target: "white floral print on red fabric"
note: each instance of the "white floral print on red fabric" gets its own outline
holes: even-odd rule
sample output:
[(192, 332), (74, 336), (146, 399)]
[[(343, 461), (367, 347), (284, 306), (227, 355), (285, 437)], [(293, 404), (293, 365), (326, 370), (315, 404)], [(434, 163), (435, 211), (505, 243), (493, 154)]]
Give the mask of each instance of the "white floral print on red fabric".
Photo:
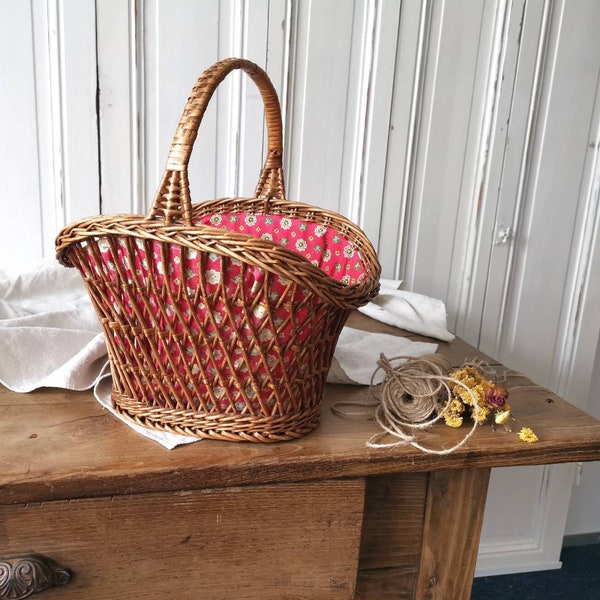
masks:
[[(134, 391), (151, 404), (159, 397), (185, 395), (201, 409), (236, 413), (277, 414), (272, 386), (283, 388), (283, 404), (289, 404), (293, 391), (290, 382), (303, 380), (312, 358), (299, 350), (316, 325), (307, 318), (311, 313), (315, 322), (319, 323), (327, 308), (318, 298), (290, 281), (235, 259), (176, 245), (125, 237), (113, 237), (97, 239), (98, 254), (91, 245), (84, 248), (88, 262), (83, 270), (90, 279), (97, 279), (102, 271), (110, 284), (105, 296), (104, 314), (114, 314), (131, 325), (132, 332), (143, 324), (144, 331), (138, 339), (125, 338), (112, 331), (109, 322), (104, 329), (116, 347), (131, 356), (130, 377)], [(201, 223), (273, 241), (301, 255), (332, 277), (346, 284), (358, 283), (365, 275), (360, 253), (337, 231), (323, 225), (280, 216), (230, 213), (205, 216)], [(151, 381), (146, 364), (150, 359), (168, 376)], [(184, 374), (190, 382), (183, 391), (179, 382), (169, 383), (169, 372)], [(218, 381), (217, 385), (208, 386), (198, 381)], [(195, 344), (200, 336), (209, 343)]]

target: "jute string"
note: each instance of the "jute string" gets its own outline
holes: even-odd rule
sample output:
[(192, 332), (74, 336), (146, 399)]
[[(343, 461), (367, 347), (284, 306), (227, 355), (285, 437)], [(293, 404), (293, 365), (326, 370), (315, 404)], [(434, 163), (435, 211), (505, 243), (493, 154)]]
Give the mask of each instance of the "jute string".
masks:
[[(381, 354), (371, 380), (371, 394), (374, 400), (359, 402), (337, 402), (332, 407), (333, 412), (342, 416), (352, 416), (376, 407), (374, 417), (383, 431), (372, 436), (367, 442), (369, 448), (389, 448), (409, 444), (429, 454), (446, 455), (465, 445), (475, 432), (480, 409), (475, 395), (472, 390), (461, 381), (446, 375), (452, 367), (446, 358), (438, 354), (426, 355), (418, 358), (403, 356), (399, 356), (389, 359)], [(414, 432), (427, 429), (444, 417), (452, 398), (450, 384), (459, 386), (465, 389), (471, 397), (474, 414), (473, 425), (463, 439), (451, 447), (438, 449), (426, 447), (417, 440)], [(375, 377), (380, 370), (384, 370), (385, 376), (380, 388), (380, 395), (376, 395)], [(387, 442), (381, 441), (388, 435), (398, 440)], [(398, 361), (405, 361), (394, 367), (393, 363)]]

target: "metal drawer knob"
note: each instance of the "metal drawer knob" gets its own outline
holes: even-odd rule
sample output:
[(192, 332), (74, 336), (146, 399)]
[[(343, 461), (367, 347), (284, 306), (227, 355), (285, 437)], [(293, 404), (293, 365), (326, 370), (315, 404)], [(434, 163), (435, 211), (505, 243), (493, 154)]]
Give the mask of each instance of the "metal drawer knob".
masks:
[(46, 589), (64, 585), (70, 581), (71, 573), (51, 559), (45, 556), (37, 554), (24, 555), (7, 557), (0, 557), (0, 600), (21, 600)]

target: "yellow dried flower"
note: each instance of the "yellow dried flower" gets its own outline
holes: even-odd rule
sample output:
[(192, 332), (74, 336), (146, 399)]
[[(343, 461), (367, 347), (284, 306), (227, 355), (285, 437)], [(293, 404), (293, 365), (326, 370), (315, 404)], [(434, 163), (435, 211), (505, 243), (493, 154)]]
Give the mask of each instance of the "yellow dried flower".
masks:
[(539, 438), (536, 435), (530, 428), (523, 427), (518, 434), (519, 438), (523, 441), (528, 443), (532, 443), (537, 442)]
[(464, 412), (465, 408), (464, 404), (458, 399), (457, 398), (453, 398), (450, 402), (448, 406), (448, 412), (450, 413), (454, 413), (458, 415), (462, 414)]
[(444, 418), (446, 425), (451, 427), (458, 428), (462, 426), (463, 420), (462, 416), (457, 415), (449, 413), (445, 413)]
[(478, 413), (474, 410), (472, 415), (474, 420), (476, 420), (478, 424), (484, 424), (489, 416), (490, 410), (487, 406), (479, 406)]
[(508, 420), (510, 416), (510, 409), (508, 409), (496, 413), (495, 419), (494, 419), (496, 424), (500, 425), (504, 425)]
[[(465, 418), (469, 417), (479, 425), (483, 424), (493, 417), (492, 429), (497, 425), (502, 425), (506, 431), (511, 431), (507, 423), (512, 416), (511, 408), (507, 400), (509, 393), (508, 389), (486, 378), (483, 370), (475, 363), (469, 363), (460, 368), (451, 370), (448, 374), (449, 379), (448, 386), (450, 393), (444, 419), (447, 425), (453, 427), (461, 427)], [(531, 429), (523, 428), (519, 434), (520, 439), (531, 443), (539, 440)]]
[(456, 380), (460, 381), (463, 385), (458, 384), (453, 382), (449, 382), (449, 386), (454, 395), (459, 398), (465, 404), (469, 406), (474, 406), (474, 397), (477, 404), (482, 407), (486, 406), (486, 396), (489, 389), (494, 386), (492, 382), (484, 378), (480, 372), (473, 366), (468, 365), (462, 368), (449, 372), (449, 377)]

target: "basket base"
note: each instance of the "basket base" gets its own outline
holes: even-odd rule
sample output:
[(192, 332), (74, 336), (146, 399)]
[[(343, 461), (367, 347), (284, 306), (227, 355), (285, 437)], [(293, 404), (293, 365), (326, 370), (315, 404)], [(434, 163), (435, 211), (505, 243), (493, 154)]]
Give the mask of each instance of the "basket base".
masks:
[(141, 426), (166, 432), (180, 434), (198, 438), (238, 442), (246, 441), (255, 442), (276, 442), (297, 439), (314, 430), (319, 424), (321, 410), (319, 405), (301, 413), (272, 417), (263, 417), (235, 414), (210, 414), (157, 407), (145, 407), (135, 400), (116, 394), (113, 390), (112, 399), (113, 406), (119, 414)]

